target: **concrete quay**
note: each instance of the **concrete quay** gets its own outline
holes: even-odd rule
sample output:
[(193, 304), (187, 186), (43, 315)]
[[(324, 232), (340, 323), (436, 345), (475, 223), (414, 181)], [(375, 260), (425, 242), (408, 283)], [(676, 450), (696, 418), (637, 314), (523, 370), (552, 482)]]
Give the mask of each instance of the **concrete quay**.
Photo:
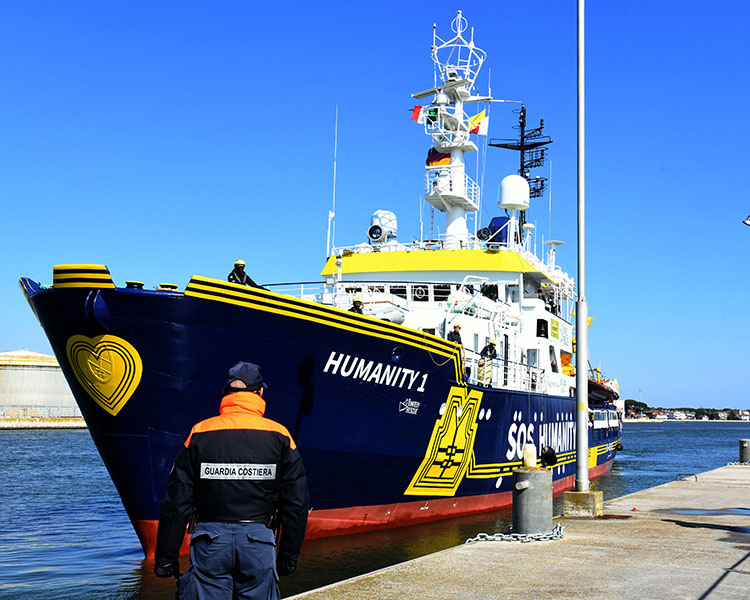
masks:
[(748, 600), (750, 596), (750, 466), (739, 465), (719, 468), (606, 502), (603, 517), (596, 519), (559, 518), (554, 520), (565, 528), (562, 540), (528, 543), (493, 541), (482, 541), (456, 547), (292, 597), (307, 600), (411, 599), (440, 600), (516, 599), (667, 600)]

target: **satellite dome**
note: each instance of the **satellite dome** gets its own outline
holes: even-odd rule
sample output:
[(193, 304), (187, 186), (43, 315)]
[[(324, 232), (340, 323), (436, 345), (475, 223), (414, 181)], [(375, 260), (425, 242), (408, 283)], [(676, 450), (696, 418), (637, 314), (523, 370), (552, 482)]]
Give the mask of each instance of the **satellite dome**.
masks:
[(526, 179), (519, 175), (509, 175), (502, 179), (499, 187), (498, 198), (498, 207), (502, 209), (511, 210), (525, 210), (529, 208), (529, 198), (530, 196), (529, 185)]

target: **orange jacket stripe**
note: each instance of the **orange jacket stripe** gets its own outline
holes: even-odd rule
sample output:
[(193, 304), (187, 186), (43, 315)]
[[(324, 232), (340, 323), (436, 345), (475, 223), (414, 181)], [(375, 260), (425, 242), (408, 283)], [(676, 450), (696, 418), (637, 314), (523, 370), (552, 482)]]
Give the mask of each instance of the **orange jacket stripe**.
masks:
[(204, 420), (193, 427), (184, 445), (188, 447), (194, 434), (220, 430), (237, 429), (247, 429), (274, 432), (281, 434), (289, 439), (291, 449), (296, 449), (296, 444), (287, 429), (282, 425), (262, 416), (265, 411), (265, 402), (260, 395), (252, 392), (237, 392), (224, 397), (221, 404), (220, 415)]

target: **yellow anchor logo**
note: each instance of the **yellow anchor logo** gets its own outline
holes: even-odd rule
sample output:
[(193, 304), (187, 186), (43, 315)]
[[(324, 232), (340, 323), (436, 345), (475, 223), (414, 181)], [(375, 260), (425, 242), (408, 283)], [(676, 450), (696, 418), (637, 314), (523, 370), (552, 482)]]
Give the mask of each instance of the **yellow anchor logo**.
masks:
[(127, 402), (139, 384), (142, 373), (142, 363), (139, 355), (133, 346), (123, 339), (116, 336), (104, 335), (93, 338), (79, 335), (74, 335), (68, 339), (66, 346), (66, 355), (79, 383), (100, 407), (115, 416)]

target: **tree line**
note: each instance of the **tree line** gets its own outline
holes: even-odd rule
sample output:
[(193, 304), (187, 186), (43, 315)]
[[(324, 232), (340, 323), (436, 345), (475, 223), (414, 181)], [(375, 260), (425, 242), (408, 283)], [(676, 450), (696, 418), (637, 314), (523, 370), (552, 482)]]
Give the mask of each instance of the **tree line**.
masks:
[(740, 416), (737, 410), (729, 408), (720, 409), (706, 408), (699, 408), (697, 409), (685, 407), (665, 409), (661, 407), (651, 408), (646, 403), (630, 399), (625, 399), (625, 408), (626, 414), (639, 413), (644, 413), (651, 410), (670, 411), (679, 411), (695, 413), (695, 420), (702, 420), (705, 416), (710, 420), (720, 420), (719, 413), (725, 413), (727, 416), (727, 420), (740, 420)]

